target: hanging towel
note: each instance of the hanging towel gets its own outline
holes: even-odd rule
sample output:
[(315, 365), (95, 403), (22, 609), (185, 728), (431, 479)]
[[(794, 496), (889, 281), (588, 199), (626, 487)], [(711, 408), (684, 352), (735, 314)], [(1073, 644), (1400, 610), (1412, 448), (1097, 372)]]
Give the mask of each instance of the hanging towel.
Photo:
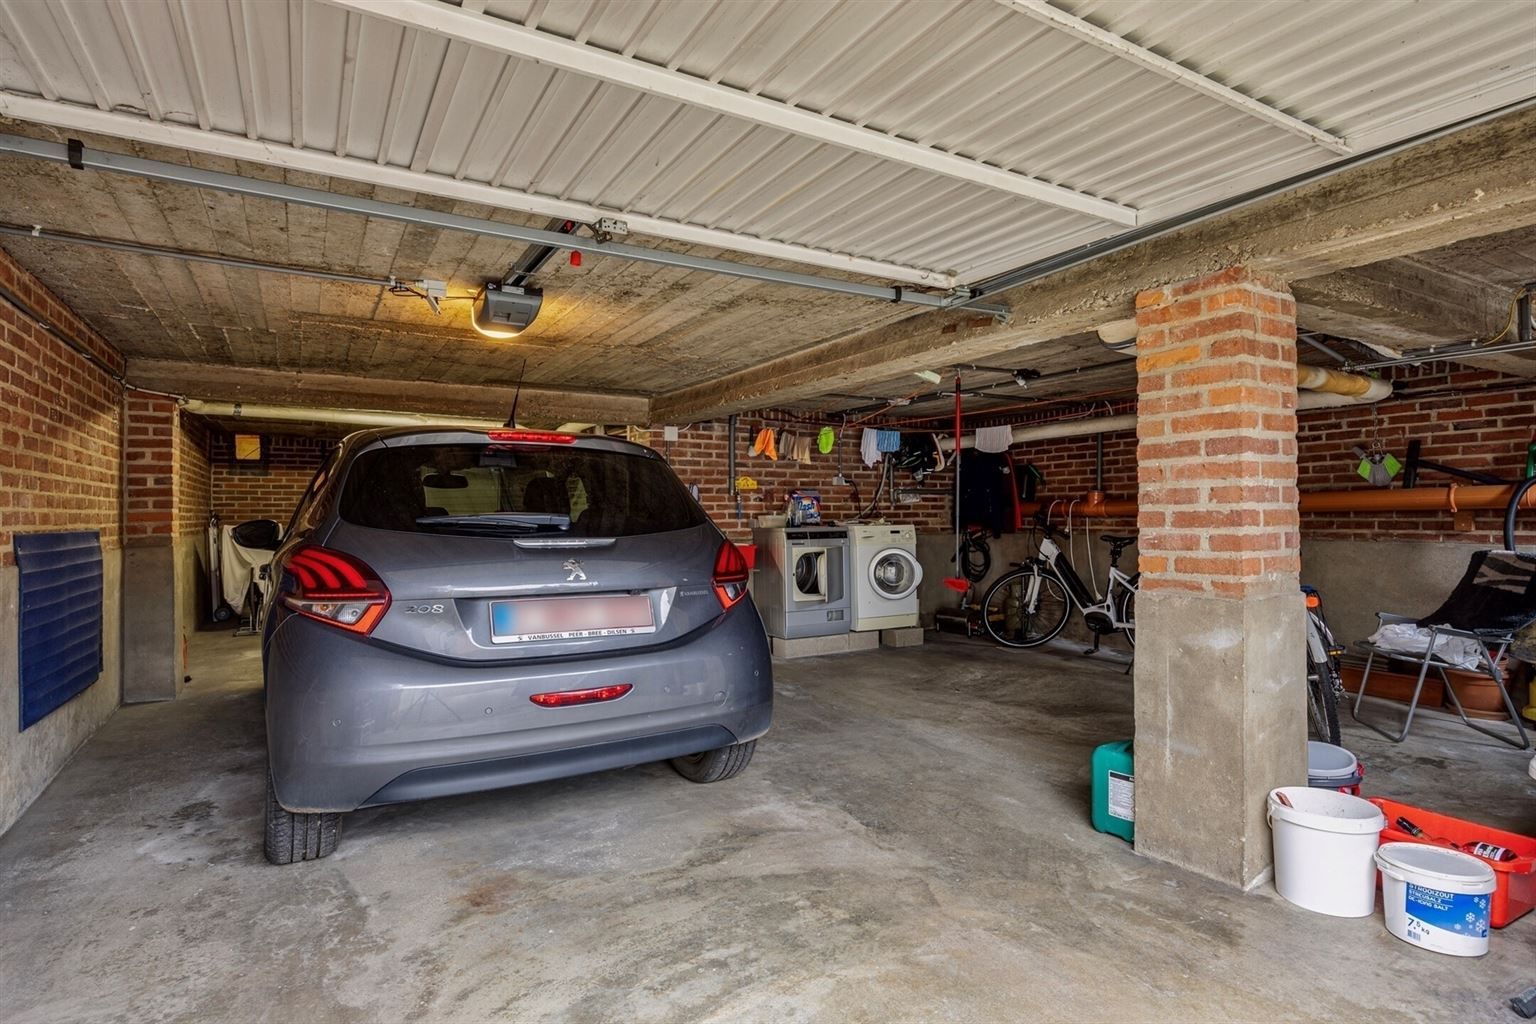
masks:
[(1012, 444), (1012, 428), (1008, 426), (978, 427), (975, 432), (975, 446), (978, 451), (992, 453), (1006, 452)]
[(778, 457), (774, 433), (771, 428), (764, 428), (757, 434), (750, 452), (755, 456), (763, 456), (776, 461)]
[(884, 453), (897, 452), (901, 446), (901, 435), (898, 430), (876, 430), (877, 440), (877, 451)]
[(865, 427), (862, 433), (860, 447), (861, 457), (865, 465), (871, 467), (879, 463), (882, 457), (878, 445), (878, 432), (873, 428)]

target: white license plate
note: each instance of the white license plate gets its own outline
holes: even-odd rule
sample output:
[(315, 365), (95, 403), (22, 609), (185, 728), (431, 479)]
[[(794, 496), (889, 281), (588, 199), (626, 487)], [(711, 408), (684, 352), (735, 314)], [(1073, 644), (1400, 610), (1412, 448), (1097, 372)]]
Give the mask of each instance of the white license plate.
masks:
[(497, 601), (490, 605), (491, 638), (494, 643), (519, 643), (555, 640), (584, 639), (651, 633), (656, 630), (650, 599), (643, 594), (609, 597), (583, 597)]

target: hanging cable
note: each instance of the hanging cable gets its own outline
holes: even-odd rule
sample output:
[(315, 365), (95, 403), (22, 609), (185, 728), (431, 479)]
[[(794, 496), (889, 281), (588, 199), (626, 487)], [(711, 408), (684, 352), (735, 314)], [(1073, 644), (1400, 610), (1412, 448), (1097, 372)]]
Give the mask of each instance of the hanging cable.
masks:
[(959, 569), (963, 576), (973, 583), (979, 583), (990, 574), (992, 562), (990, 547), (985, 529), (967, 529), (962, 542), (959, 555)]

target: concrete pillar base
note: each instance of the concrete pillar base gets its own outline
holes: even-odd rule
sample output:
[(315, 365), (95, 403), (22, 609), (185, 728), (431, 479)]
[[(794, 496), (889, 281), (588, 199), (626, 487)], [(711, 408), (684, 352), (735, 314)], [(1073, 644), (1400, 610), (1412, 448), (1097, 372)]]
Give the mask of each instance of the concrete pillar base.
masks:
[(1153, 591), (1137, 596), (1136, 706), (1135, 769), (1137, 779), (1136, 848), (1140, 852), (1244, 889), (1264, 875), (1272, 859), (1270, 831), (1265, 819), (1266, 794), (1273, 786), (1306, 784), (1304, 680), (1304, 650), (1290, 641), (1304, 630), (1304, 607), (1298, 594), (1289, 593), (1235, 600), (1196, 593)]
[(175, 550), (168, 544), (130, 547), (124, 550), (122, 584), (123, 703), (132, 703), (175, 699), (181, 688), (182, 674), (180, 660), (181, 633), (178, 624)]

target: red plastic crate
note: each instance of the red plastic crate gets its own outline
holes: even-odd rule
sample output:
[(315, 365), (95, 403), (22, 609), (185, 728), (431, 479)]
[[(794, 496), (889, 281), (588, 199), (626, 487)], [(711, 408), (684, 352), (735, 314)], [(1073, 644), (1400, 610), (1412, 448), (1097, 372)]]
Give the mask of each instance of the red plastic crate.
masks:
[(1427, 839), (1412, 837), (1396, 827), (1397, 817), (1405, 817), (1429, 836), (1441, 838), (1460, 844), (1488, 842), (1506, 847), (1518, 854), (1514, 861), (1498, 862), (1483, 860), (1495, 871), (1496, 885), (1490, 909), (1490, 925), (1501, 929), (1536, 907), (1536, 838), (1500, 830), (1384, 798), (1372, 797), (1370, 801), (1384, 812), (1388, 824), (1381, 834), (1381, 842), (1405, 842), (1439, 846)]

